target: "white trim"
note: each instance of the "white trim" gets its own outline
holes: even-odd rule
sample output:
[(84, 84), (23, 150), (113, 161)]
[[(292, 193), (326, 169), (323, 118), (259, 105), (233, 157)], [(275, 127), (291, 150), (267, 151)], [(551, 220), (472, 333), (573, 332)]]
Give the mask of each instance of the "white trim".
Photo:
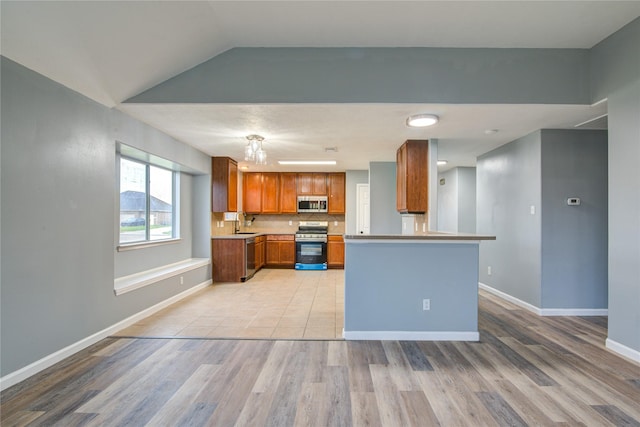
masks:
[(121, 244), (116, 248), (118, 252), (128, 251), (133, 250), (142, 249), (156, 246), (160, 246), (170, 244), (178, 243), (182, 241), (182, 238), (173, 238), (161, 240), (152, 241), (148, 241), (126, 244)]
[(541, 316), (608, 316), (608, 309), (597, 309), (540, 309), (541, 313)]
[(114, 281), (114, 291), (116, 296), (141, 288), (178, 275), (183, 274), (189, 271), (208, 265), (211, 261), (207, 258), (190, 258), (171, 264), (147, 270), (130, 275), (117, 278)]
[(605, 346), (610, 350), (616, 353), (637, 363), (640, 363), (640, 351), (631, 348), (617, 342), (609, 338), (607, 338), (605, 342)]
[(538, 315), (542, 315), (541, 311), (539, 308), (532, 305), (519, 299), (487, 285), (483, 283), (479, 282), (479, 288), (484, 290), (512, 303), (528, 310)]
[(479, 332), (475, 331), (387, 331), (343, 331), (343, 337), (347, 340), (391, 340), (414, 341), (479, 341)]
[(144, 318), (212, 284), (212, 280), (210, 279), (195, 286), (125, 319), (100, 331), (45, 357), (30, 364), (1, 378), (0, 379), (0, 390), (3, 390), (16, 384), (59, 362), (68, 357), (129, 326)]
[(487, 285), (479, 282), (479, 288), (484, 290), (512, 303), (528, 310), (540, 316), (608, 316), (608, 309), (599, 309), (593, 308), (589, 309), (577, 308), (568, 308), (564, 309), (560, 308), (544, 309), (539, 308), (519, 299)]

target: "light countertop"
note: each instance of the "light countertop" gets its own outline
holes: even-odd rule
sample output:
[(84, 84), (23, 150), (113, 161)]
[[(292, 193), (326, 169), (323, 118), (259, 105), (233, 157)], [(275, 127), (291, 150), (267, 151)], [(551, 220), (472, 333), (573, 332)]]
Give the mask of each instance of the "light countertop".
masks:
[(386, 241), (390, 240), (399, 241), (468, 241), (491, 240), (496, 240), (495, 236), (482, 235), (463, 233), (447, 233), (430, 231), (432, 232), (427, 232), (411, 234), (371, 234), (367, 235), (363, 234), (345, 235), (344, 236), (345, 241), (352, 240), (352, 241), (363, 240), (373, 240)]

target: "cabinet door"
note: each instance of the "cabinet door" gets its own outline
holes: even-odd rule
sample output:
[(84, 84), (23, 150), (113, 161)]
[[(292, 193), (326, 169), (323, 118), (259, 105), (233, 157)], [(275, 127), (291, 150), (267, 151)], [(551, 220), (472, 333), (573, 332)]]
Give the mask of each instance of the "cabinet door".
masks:
[(327, 195), (327, 173), (312, 173), (312, 195)]
[(271, 172), (266, 173), (262, 173), (262, 213), (279, 213), (279, 173)]
[(264, 241), (260, 241), (256, 238), (255, 251), (255, 258), (256, 270), (258, 270), (264, 266), (265, 260), (265, 243)]
[(249, 172), (243, 174), (243, 211), (249, 213), (262, 213), (262, 173)]
[(327, 173), (328, 189), (328, 214), (345, 214), (345, 173)]
[(295, 265), (295, 241), (280, 241), (280, 264), (283, 266), (287, 266), (291, 267)]
[(313, 182), (311, 173), (297, 173), (297, 195), (312, 195), (313, 189)]
[(279, 205), (281, 213), (297, 213), (297, 200), (296, 177), (296, 173), (280, 173), (280, 203)]
[(406, 212), (406, 144), (404, 144), (397, 150), (396, 157), (396, 192), (397, 200), (396, 207), (398, 212)]
[(428, 209), (428, 140), (408, 140), (400, 148), (397, 152), (397, 210), (402, 213), (425, 213)]
[(267, 240), (265, 250), (265, 261), (266, 265), (272, 266), (274, 265), (278, 265), (280, 261), (280, 241), (271, 241)]
[(212, 199), (212, 212), (233, 212), (237, 211), (237, 172), (238, 174), (237, 164), (234, 160), (228, 157), (212, 157), (212, 179), (211, 183)]
[(342, 236), (328, 236), (327, 249), (327, 261), (328, 267), (333, 268), (340, 268), (344, 267), (344, 242)]

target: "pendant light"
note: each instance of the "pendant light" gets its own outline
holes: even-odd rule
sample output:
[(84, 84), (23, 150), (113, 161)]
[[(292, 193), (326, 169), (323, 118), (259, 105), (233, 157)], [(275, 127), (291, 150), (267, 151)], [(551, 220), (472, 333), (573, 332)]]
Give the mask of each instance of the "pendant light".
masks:
[(245, 137), (249, 141), (245, 147), (245, 161), (254, 161), (260, 165), (267, 165), (267, 154), (262, 145), (264, 138), (263, 136), (253, 134)]

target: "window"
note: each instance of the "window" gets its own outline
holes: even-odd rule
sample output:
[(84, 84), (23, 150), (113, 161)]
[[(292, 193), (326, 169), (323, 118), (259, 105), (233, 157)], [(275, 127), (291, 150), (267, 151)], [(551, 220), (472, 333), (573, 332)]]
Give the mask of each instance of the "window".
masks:
[(143, 243), (178, 238), (176, 221), (177, 215), (176, 208), (178, 173), (149, 163), (120, 156), (120, 175), (119, 192), (120, 196), (119, 239), (120, 244)]

